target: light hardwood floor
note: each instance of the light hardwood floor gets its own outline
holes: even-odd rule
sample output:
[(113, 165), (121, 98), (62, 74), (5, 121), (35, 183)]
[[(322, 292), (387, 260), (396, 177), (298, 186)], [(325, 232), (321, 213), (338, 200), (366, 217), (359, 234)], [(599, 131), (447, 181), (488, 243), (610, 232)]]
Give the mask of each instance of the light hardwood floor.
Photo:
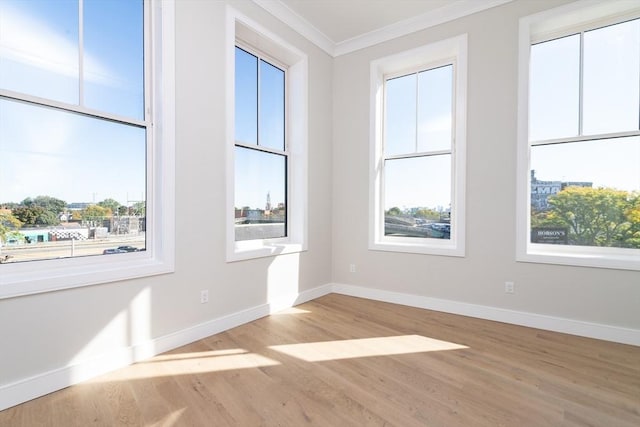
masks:
[(369, 426), (567, 426), (640, 427), (640, 347), (618, 344), (333, 294), (199, 341), (135, 365), (0, 412), (0, 426), (118, 426)]

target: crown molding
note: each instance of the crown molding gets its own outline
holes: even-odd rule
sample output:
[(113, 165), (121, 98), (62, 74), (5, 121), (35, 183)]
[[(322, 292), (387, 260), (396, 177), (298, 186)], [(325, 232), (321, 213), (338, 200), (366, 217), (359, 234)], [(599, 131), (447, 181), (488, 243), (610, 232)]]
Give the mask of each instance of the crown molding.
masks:
[(384, 42), (438, 25), (513, 1), (514, 0), (487, 0), (483, 1), (471, 0), (459, 0), (428, 12), (381, 28), (344, 41), (336, 44), (334, 50), (334, 56), (338, 56), (346, 54)]
[(336, 43), (301, 16), (292, 10), (280, 0), (252, 0), (258, 5), (286, 24), (333, 57), (340, 56), (390, 40), (488, 9), (514, 1), (512, 0), (459, 0), (428, 12), (381, 28), (341, 42)]
[(335, 48), (335, 42), (328, 37), (304, 18), (292, 10), (285, 4), (279, 0), (253, 0), (253, 2), (283, 22), (333, 57)]

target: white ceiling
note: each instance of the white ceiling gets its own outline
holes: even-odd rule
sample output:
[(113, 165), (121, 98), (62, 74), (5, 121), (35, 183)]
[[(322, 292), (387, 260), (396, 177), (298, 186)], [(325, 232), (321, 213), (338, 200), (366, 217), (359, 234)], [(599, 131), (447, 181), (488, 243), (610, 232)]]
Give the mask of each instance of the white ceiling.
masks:
[(323, 33), (336, 44), (416, 16), (431, 12), (453, 1), (450, 0), (281, 0), (286, 6), (306, 20), (317, 29)]
[(252, 0), (256, 3), (287, 24), (333, 56), (337, 56), (436, 25), (512, 1), (513, 0)]

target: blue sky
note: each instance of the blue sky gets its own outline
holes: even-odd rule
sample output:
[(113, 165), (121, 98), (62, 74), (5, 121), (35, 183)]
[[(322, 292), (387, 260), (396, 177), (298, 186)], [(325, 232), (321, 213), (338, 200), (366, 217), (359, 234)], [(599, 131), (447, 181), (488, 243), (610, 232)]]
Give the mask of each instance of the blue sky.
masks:
[[(237, 142), (254, 147), (262, 147), (282, 151), (285, 147), (285, 72), (241, 49), (236, 48), (235, 71), (235, 138)], [(279, 203), (285, 203), (286, 186), (285, 179), (286, 158), (281, 155), (238, 146), (235, 150), (235, 207), (245, 207), (265, 209), (267, 197), (269, 193), (272, 207), (277, 207)]]
[[(87, 0), (83, 2), (84, 20), (82, 76), (80, 80), (79, 39), (79, 9), (77, 0), (3, 0), (0, 4), (0, 88), (9, 90), (138, 120), (144, 120), (144, 72), (142, 56), (143, 44), (142, 1), (120, 0), (107, 1)], [(81, 115), (2, 99), (0, 106), (0, 202), (18, 202), (28, 197), (48, 195), (70, 202), (90, 202), (113, 198), (122, 203), (144, 200), (146, 189), (145, 165), (146, 153), (145, 129), (136, 126), (122, 125)], [(84, 96), (80, 99), (80, 87)]]
[[(84, 0), (83, 79), (79, 80), (78, 38), (78, 0), (4, 0), (0, 2), (0, 87), (12, 90), (141, 120), (144, 113), (142, 47), (142, 2), (130, 0)], [(0, 202), (18, 202), (29, 196), (48, 195), (70, 202), (95, 201), (112, 198), (124, 203), (145, 198), (145, 132), (136, 126), (120, 126), (83, 116), (5, 100), (0, 102)], [(637, 129), (639, 113), (640, 20), (585, 34), (583, 134)], [(388, 84), (386, 143), (389, 154), (446, 149), (451, 142), (451, 67), (442, 67), (417, 76), (391, 80)], [(578, 39), (575, 35), (532, 47), (530, 133), (532, 140), (578, 135)], [(596, 186), (607, 186), (629, 191), (640, 190), (640, 139), (635, 137), (622, 140), (534, 147), (530, 162), (540, 180), (591, 181)], [(248, 55), (237, 56), (236, 140), (276, 149), (284, 149), (284, 73), (273, 66)], [(446, 155), (438, 158), (395, 162), (388, 166), (385, 207), (448, 206), (450, 201), (450, 172)], [(238, 154), (236, 172), (237, 206), (264, 207), (269, 192), (273, 206), (286, 200), (282, 156), (248, 151)], [(420, 102), (415, 103), (416, 86)], [(259, 103), (260, 119), (254, 106)], [(80, 101), (80, 85), (85, 96)], [(261, 84), (256, 84), (259, 71)]]

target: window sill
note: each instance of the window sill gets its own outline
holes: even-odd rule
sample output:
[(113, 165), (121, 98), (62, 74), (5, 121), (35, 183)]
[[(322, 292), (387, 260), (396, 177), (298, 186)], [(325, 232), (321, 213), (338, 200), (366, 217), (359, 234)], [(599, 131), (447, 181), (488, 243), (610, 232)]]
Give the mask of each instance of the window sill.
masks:
[(381, 241), (370, 243), (369, 250), (419, 254), (444, 256), (465, 257), (465, 252), (464, 248), (456, 247), (450, 243), (441, 242), (435, 239), (418, 239), (418, 241), (411, 241), (407, 239), (399, 239), (396, 241)]
[[(32, 261), (18, 264), (3, 264), (0, 279), (0, 299), (8, 298), (86, 286), (174, 272), (173, 262), (152, 257), (147, 253), (141, 252), (126, 254), (106, 255), (68, 259), (59, 259), (38, 261), (35, 269)], [(115, 261), (115, 257), (122, 258)]]
[(550, 264), (572, 266), (629, 270), (640, 271), (640, 250), (628, 249), (604, 248), (582, 247), (565, 248), (563, 247), (559, 248), (554, 245), (536, 245), (517, 255), (516, 260), (522, 262)]
[(293, 253), (298, 253), (306, 251), (307, 247), (303, 243), (277, 242), (250, 241), (246, 242), (241, 242), (241, 244), (236, 243), (234, 248), (227, 253), (227, 262), (233, 262), (252, 259), (274, 256)]

